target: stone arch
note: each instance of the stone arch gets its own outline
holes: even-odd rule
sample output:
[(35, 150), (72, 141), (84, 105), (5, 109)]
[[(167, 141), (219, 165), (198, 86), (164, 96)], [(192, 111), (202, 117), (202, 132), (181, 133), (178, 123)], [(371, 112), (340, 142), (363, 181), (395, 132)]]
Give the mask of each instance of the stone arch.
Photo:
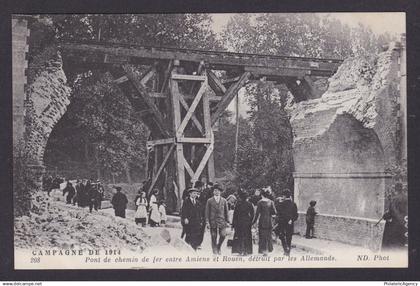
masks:
[(46, 62), (44, 67), (41, 72), (37, 75), (29, 86), (27, 92), (27, 122), (28, 120), (26, 139), (26, 146), (32, 162), (34, 165), (43, 166), (43, 160), (45, 149), (47, 145), (48, 139), (54, 127), (59, 120), (65, 113), (70, 102), (71, 92), (71, 88), (66, 85), (67, 79), (62, 67), (62, 61), (60, 53), (56, 52), (53, 57)]

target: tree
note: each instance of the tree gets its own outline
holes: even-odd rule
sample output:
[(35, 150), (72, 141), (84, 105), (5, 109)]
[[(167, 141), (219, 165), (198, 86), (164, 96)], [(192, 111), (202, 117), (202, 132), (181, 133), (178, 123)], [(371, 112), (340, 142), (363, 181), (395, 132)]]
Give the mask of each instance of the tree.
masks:
[(332, 58), (342, 58), (369, 53), (375, 53), (379, 51), (384, 42), (391, 40), (390, 35), (386, 34), (377, 36), (370, 29), (363, 25), (353, 28), (327, 15), (319, 15), (311, 13), (292, 14), (288, 13), (262, 13), (260, 14), (238, 14), (233, 16), (228, 23), (222, 34), (223, 44), (231, 50), (237, 52), (258, 53), (278, 55), (311, 57)]
[[(129, 102), (114, 85), (111, 78), (104, 74), (105, 70), (92, 70), (85, 70), (85, 72), (66, 70), (66, 74), (73, 89), (72, 100), (67, 112), (57, 125), (50, 138), (46, 152), (47, 162), (53, 165), (68, 166), (73, 165), (77, 170), (81, 170), (79, 162), (87, 169), (83, 172), (88, 176), (104, 174), (116, 174), (125, 175), (127, 181), (131, 181), (130, 173), (133, 169), (137, 172), (144, 168), (146, 141), (149, 133), (147, 129), (135, 115)], [(42, 44), (32, 55), (30, 66), (35, 64), (42, 69), (41, 60), (35, 53), (49, 48), (62, 41), (101, 41), (118, 43), (163, 46), (173, 46), (183, 48), (221, 49), (211, 28), (211, 16), (203, 14), (153, 14), (135, 15), (131, 14), (121, 15), (87, 15), (42, 15), (37, 22), (35, 33), (39, 38), (34, 41)], [(55, 158), (60, 158), (63, 162), (59, 163)], [(144, 68), (138, 65), (137, 69)]]

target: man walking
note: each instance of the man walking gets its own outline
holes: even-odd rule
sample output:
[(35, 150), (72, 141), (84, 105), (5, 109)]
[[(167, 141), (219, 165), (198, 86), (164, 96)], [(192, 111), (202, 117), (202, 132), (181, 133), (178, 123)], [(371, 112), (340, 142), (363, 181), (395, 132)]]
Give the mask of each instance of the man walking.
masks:
[(126, 195), (121, 192), (121, 187), (117, 186), (115, 187), (114, 187), (117, 191), (115, 195), (113, 197), (111, 201), (111, 203), (113, 206), (115, 212), (115, 216), (125, 218), (125, 212), (128, 201)]
[[(204, 218), (205, 216), (205, 211), (207, 200), (212, 197), (212, 190), (206, 185), (202, 183), (204, 182), (198, 181), (197, 181), (194, 186), (194, 187), (198, 189), (199, 191), (198, 201), (200, 202), (201, 212), (202, 217)], [(206, 227), (204, 223), (203, 223), (200, 231), (200, 235), (199, 244), (198, 248), (200, 248), (204, 238), (205, 229)]]
[(295, 203), (291, 200), (291, 194), (290, 190), (286, 189), (283, 192), (279, 202), (276, 204), (277, 218), (278, 224), (276, 233), (277, 233), (281, 241), (284, 250), (284, 254), (288, 256), (290, 255), (291, 244), (293, 232), (294, 221), (296, 221), (298, 217), (297, 207)]
[(203, 223), (202, 209), (198, 197), (199, 192), (196, 188), (191, 188), (187, 190), (189, 197), (184, 200), (181, 212), (181, 218), (184, 229), (186, 234), (185, 241), (189, 244), (195, 251), (201, 243), (200, 237), (201, 235), (201, 230)]
[[(228, 207), (226, 199), (221, 197), (221, 187), (217, 185), (213, 187), (213, 197), (208, 200), (206, 204), (206, 208), (205, 212), (206, 222), (207, 226), (210, 227), (213, 254), (221, 255), (221, 245), (222, 245), (226, 235), (226, 228), (228, 224)], [(217, 239), (219, 235), (219, 241)]]

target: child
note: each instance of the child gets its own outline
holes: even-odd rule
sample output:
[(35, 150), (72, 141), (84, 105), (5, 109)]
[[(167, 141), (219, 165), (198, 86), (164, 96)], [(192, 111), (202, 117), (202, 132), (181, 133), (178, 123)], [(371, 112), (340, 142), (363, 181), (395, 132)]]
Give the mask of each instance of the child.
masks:
[(159, 210), (158, 208), (161, 217), (160, 224), (160, 226), (165, 226), (167, 218), (166, 214), (166, 210), (165, 208), (166, 206), (164, 202), (162, 201), (160, 201), (159, 208)]
[(314, 238), (314, 229), (315, 217), (317, 213), (315, 210), (316, 201), (312, 201), (314, 200), (310, 201), (310, 205), (308, 208), (306, 215), (306, 225), (307, 223), (306, 233), (305, 237), (308, 239)]

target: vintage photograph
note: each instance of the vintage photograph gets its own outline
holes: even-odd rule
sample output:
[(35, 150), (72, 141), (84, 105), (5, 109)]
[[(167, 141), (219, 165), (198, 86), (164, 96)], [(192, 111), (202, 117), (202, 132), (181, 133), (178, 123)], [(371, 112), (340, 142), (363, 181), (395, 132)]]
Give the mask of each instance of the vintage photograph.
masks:
[(134, 269), (207, 268), (332, 268), (355, 267), (407, 268), (408, 264), (407, 118), (405, 13), (387, 13), (119, 14), (14, 14), (12, 20), (14, 269)]

